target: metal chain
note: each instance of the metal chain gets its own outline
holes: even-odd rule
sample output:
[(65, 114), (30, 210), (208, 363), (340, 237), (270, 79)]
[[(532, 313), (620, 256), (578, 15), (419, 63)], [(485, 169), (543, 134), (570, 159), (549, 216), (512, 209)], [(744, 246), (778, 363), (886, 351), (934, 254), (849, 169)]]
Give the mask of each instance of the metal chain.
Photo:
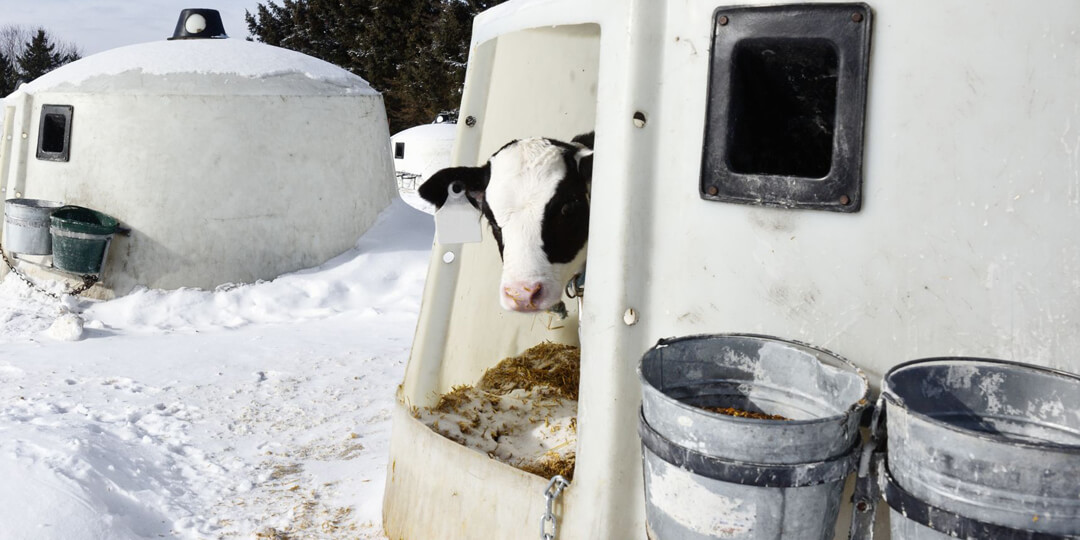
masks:
[(59, 294), (48, 291), (33, 281), (24, 273), (16, 267), (8, 257), (6, 252), (3, 248), (2, 243), (0, 243), (0, 255), (9, 270), (33, 289), (57, 300), (62, 300), (63, 296), (69, 295), (73, 296), (78, 295), (88, 290), (99, 281), (99, 277), (95, 275), (86, 275), (82, 276), (83, 283), (67, 292), (62, 294)]
[(880, 396), (873, 410), (869, 427), (870, 440), (863, 448), (857, 472), (854, 491), (852, 498), (853, 507), (851, 524), (849, 530), (849, 540), (872, 540), (874, 536), (874, 523), (876, 515), (876, 505), (881, 497), (881, 483), (878, 478), (885, 460), (884, 442), (886, 438), (882, 421), (885, 404), (884, 396)]
[[(582, 272), (574, 275), (567, 283), (565, 287), (565, 293), (571, 299), (578, 298), (579, 314), (584, 294), (584, 270)], [(569, 315), (565, 302), (561, 301), (547, 310), (547, 311), (557, 316), (562, 320), (567, 318)]]
[[(544, 494), (546, 501), (546, 511), (541, 520), (540, 526), (541, 536), (541, 540), (555, 540), (557, 533), (557, 522), (553, 510), (554, 502), (561, 494), (564, 488), (569, 487), (569, 482), (562, 475), (554, 475), (545, 489)], [(548, 531), (550, 527), (550, 534)]]
[(584, 295), (584, 286), (585, 274), (584, 270), (582, 272), (574, 275), (566, 284), (565, 291), (568, 297), (572, 299), (575, 298), (582, 298)]

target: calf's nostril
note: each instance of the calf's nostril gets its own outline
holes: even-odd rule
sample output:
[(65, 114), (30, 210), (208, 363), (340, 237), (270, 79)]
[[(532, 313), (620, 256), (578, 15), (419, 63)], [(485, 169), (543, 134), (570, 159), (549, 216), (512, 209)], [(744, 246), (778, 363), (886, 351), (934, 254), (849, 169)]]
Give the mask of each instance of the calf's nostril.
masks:
[(532, 287), (526, 288), (526, 291), (530, 292), (530, 304), (535, 304), (537, 300), (539, 300), (543, 290), (543, 286), (539, 283), (535, 283)]

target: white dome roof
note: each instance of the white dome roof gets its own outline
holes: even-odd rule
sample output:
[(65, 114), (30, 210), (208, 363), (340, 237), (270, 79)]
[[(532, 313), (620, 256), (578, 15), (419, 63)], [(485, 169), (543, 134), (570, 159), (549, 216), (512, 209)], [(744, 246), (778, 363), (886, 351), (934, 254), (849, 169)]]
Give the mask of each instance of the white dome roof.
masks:
[(95, 54), (63, 66), (20, 87), (19, 91), (30, 93), (53, 91), (154, 94), (158, 93), (209, 94), (335, 94), (348, 93), (377, 94), (365, 80), (335, 65), (301, 53), (264, 44), (236, 39), (189, 39), (152, 42), (122, 47)]

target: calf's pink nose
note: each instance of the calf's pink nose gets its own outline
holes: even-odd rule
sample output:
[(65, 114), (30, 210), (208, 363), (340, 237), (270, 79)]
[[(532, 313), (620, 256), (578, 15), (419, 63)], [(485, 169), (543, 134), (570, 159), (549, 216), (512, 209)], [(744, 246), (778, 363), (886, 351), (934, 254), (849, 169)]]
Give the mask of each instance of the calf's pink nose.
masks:
[(525, 283), (525, 282), (504, 284), (502, 291), (503, 295), (515, 309), (522, 310), (536, 309), (538, 303), (542, 294), (543, 288), (540, 282)]

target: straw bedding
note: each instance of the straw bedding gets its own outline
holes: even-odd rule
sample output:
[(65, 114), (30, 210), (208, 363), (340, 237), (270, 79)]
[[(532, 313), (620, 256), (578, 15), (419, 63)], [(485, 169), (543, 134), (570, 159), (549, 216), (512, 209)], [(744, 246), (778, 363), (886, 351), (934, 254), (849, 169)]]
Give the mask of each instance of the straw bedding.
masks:
[(552, 343), (541, 343), (514, 357), (507, 358), (485, 372), (476, 384), (456, 386), (441, 396), (433, 407), (414, 408), (414, 415), (435, 431), (452, 440), (485, 453), (494, 459), (545, 478), (558, 474), (572, 479), (576, 455), (577, 405), (580, 370), (580, 348), (572, 346)]

